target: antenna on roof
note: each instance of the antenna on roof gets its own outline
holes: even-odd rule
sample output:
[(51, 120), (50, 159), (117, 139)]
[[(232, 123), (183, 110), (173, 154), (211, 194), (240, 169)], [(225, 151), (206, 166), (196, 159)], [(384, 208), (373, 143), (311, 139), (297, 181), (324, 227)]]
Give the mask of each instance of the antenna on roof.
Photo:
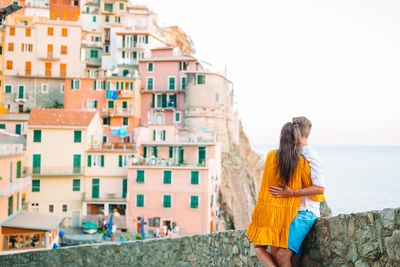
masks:
[(18, 4), (12, 4), (8, 6), (0, 9), (0, 25), (2, 24), (6, 16), (7, 16), (19, 10), (20, 9), (22, 9), (22, 7), (17, 5)]

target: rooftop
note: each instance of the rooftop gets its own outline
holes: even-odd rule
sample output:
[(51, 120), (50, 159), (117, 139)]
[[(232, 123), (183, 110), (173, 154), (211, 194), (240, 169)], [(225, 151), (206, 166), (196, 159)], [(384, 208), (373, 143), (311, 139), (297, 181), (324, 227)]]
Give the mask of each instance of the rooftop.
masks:
[(182, 56), (170, 56), (168, 57), (152, 57), (141, 59), (140, 58), (140, 62), (158, 61), (186, 61), (196, 61), (197, 59), (192, 57)]
[(41, 214), (34, 212), (23, 211), (16, 214), (3, 221), (1, 224), (2, 227), (21, 228), (25, 229), (40, 230), (48, 231), (49, 230), (55, 230), (59, 226), (63, 219), (63, 218), (56, 216)]
[(28, 121), (28, 126), (48, 126), (71, 127), (86, 127), (89, 125), (96, 113), (95, 111), (78, 110), (66, 109), (46, 109), (36, 108), (32, 109), (30, 117)]

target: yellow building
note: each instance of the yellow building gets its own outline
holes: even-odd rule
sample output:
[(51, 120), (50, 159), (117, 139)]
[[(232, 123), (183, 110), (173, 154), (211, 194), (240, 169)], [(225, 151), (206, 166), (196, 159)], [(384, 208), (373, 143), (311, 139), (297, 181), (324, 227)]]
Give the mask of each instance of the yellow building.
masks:
[(65, 225), (79, 226), (81, 222), (82, 202), (85, 197), (86, 180), (84, 176), (86, 165), (87, 151), (102, 144), (103, 130), (100, 115), (96, 112), (92, 111), (57, 109), (33, 109), (28, 121), (27, 148), (28, 173), (32, 173), (32, 189), (29, 195), (30, 202), (29, 210), (41, 213), (52, 214), (65, 217)]
[(5, 49), (4, 51), (5, 45), (5, 27), (0, 26), (0, 114), (7, 113), (7, 111), (4, 107), (4, 55)]

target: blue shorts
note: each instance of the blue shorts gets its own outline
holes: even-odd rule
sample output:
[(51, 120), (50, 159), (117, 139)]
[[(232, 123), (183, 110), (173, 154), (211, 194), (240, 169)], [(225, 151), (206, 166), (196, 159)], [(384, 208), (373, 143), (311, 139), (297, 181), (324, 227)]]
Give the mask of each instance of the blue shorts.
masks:
[(299, 211), (298, 213), (292, 222), (289, 229), (288, 248), (294, 252), (294, 256), (299, 257), (301, 256), (301, 245), (317, 218), (315, 214), (310, 211)]

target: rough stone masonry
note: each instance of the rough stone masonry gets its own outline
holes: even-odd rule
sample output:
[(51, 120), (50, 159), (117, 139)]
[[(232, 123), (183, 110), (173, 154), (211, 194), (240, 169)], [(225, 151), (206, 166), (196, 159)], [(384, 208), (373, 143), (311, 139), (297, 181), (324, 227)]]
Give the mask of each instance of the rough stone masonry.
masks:
[[(83, 245), (58, 249), (36, 251), (0, 256), (0, 266), (179, 266), (261, 266), (256, 257), (250, 241), (245, 237), (245, 230), (236, 230), (205, 235), (195, 235), (176, 238), (157, 239), (131, 242)], [(305, 242), (303, 262), (304, 266), (313, 266), (394, 267), (400, 266), (400, 208), (396, 209), (387, 209), (356, 214), (340, 215), (335, 217), (319, 219)]]

